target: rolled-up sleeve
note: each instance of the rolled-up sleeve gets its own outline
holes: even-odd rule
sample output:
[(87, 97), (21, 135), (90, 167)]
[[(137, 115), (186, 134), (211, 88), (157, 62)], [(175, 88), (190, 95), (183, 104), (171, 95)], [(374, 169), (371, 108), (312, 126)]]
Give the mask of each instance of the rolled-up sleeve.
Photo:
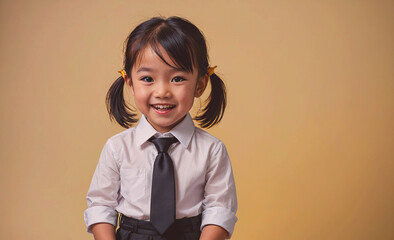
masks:
[(212, 148), (212, 156), (209, 160), (206, 177), (206, 182), (203, 204), (202, 223), (201, 228), (209, 224), (217, 225), (225, 229), (229, 234), (231, 238), (237, 218), (235, 214), (237, 210), (237, 200), (235, 184), (230, 160), (226, 149), (223, 143), (219, 142), (216, 147)]
[(96, 223), (109, 223), (116, 226), (117, 217), (118, 215), (115, 208), (118, 204), (118, 193), (120, 184), (119, 169), (117, 159), (114, 157), (115, 155), (109, 139), (104, 146), (100, 156), (99, 161), (92, 179), (92, 181), (86, 197), (88, 207), (84, 213), (84, 218), (88, 232), (91, 233), (91, 226)]

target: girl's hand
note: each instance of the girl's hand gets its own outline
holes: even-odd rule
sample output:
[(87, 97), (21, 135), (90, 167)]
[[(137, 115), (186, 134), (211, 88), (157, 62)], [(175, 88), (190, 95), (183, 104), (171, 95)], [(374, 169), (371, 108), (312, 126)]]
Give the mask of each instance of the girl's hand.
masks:
[(206, 225), (203, 229), (200, 238), (200, 240), (223, 240), (227, 238), (228, 236), (228, 232), (224, 229), (222, 227), (215, 225)]
[(95, 240), (116, 240), (115, 233), (115, 228), (112, 224), (106, 223), (98, 223), (91, 226), (91, 229), (93, 233)]

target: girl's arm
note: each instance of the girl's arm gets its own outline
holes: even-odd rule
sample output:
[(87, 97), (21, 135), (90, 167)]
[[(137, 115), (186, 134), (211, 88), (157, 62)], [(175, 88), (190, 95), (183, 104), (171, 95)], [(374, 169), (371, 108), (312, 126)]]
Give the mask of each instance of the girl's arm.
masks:
[(91, 229), (93, 233), (95, 240), (116, 240), (115, 235), (115, 226), (111, 225), (113, 224), (105, 223), (98, 223), (91, 226)]
[(200, 238), (200, 240), (223, 240), (227, 238), (228, 236), (228, 232), (221, 227), (216, 225), (206, 225), (203, 229)]
[(117, 199), (119, 196), (119, 191), (121, 183), (118, 160), (114, 156), (118, 152), (114, 147), (111, 139), (109, 139), (104, 146), (89, 189), (86, 198), (88, 207), (85, 211), (84, 216), (88, 232), (93, 233), (96, 240), (115, 240), (115, 226), (117, 225), (118, 213), (115, 209), (118, 204)]
[(218, 142), (216, 146), (212, 147), (206, 170), (206, 180), (204, 190), (203, 208), (202, 227), (203, 225), (201, 240), (223, 240), (226, 238), (230, 238), (237, 220), (235, 214), (237, 210), (237, 201), (235, 184), (230, 161), (228, 154), (224, 145), (222, 142)]

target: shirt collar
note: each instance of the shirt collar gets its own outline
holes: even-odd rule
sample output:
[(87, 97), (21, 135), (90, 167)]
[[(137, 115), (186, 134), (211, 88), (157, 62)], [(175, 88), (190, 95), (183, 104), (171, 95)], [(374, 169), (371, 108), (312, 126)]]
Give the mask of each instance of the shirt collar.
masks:
[[(186, 117), (171, 130), (170, 131), (171, 134), (178, 139), (181, 144), (186, 148), (187, 148), (190, 142), (195, 130), (195, 126), (191, 117), (189, 113), (187, 113)], [(158, 133), (147, 120), (145, 116), (142, 115), (138, 124), (136, 127), (136, 144), (141, 145), (147, 141), (153, 136)]]

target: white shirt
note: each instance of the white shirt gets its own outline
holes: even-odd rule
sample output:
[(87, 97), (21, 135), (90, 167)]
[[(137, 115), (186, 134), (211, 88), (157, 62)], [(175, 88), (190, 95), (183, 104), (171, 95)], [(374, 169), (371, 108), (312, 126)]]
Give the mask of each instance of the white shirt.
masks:
[(130, 217), (142, 220), (149, 220), (150, 214), (150, 198), (152, 174), (154, 161), (157, 155), (157, 151), (153, 143), (147, 140), (153, 136), (160, 137), (169, 137), (174, 136), (180, 141), (169, 148), (168, 153), (173, 161), (175, 170), (176, 198), (176, 218), (192, 217), (202, 213), (202, 222), (201, 229), (208, 224), (218, 225), (225, 229), (232, 234), (236, 221), (237, 201), (235, 185), (230, 161), (224, 144), (218, 139), (195, 126), (189, 113), (185, 118), (169, 132), (162, 134), (157, 132), (143, 116), (136, 127), (130, 128), (108, 139), (103, 149), (89, 189), (87, 195), (88, 208), (83, 212), (88, 232), (91, 232), (90, 226), (95, 223), (104, 222), (116, 225), (118, 212)]

